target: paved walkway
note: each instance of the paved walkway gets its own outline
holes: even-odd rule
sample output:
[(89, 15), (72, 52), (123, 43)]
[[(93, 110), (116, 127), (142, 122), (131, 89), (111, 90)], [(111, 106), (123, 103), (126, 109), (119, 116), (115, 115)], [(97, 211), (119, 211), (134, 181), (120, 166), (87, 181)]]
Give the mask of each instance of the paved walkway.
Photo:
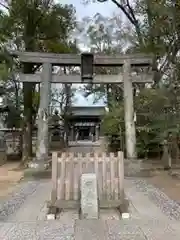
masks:
[[(47, 179), (40, 182), (33, 181), (28, 183), (22, 182), (17, 188), (15, 194), (5, 201), (0, 203), (0, 240), (62, 240), (82, 240), (86, 239), (101, 240), (154, 240), (180, 240), (180, 209), (179, 205), (170, 199), (160, 191), (150, 185), (147, 185), (145, 181), (141, 179), (126, 179), (126, 193), (130, 201), (130, 205), (131, 219), (127, 220), (108, 220), (110, 219), (105, 217), (98, 220), (90, 221), (78, 220), (78, 213), (75, 211), (66, 211), (61, 214), (58, 220), (52, 221), (45, 221), (46, 209), (46, 202), (49, 198), (51, 184)], [(112, 216), (114, 213), (112, 210)]]

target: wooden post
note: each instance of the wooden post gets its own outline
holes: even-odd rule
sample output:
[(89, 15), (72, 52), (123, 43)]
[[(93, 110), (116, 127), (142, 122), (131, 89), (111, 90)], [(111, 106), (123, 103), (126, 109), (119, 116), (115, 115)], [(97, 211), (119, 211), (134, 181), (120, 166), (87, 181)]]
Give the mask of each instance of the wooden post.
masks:
[(127, 158), (130, 159), (134, 159), (137, 157), (136, 152), (136, 136), (134, 119), (134, 115), (133, 96), (133, 89), (131, 77), (131, 68), (130, 61), (125, 59), (123, 68), (124, 76), (123, 82), (124, 84), (124, 102), (125, 122), (125, 128), (126, 144), (126, 148)]
[(52, 69), (52, 65), (49, 63), (44, 63), (43, 66), (42, 77), (43, 79), (40, 91), (40, 104), (38, 114), (38, 132), (37, 145), (36, 156), (37, 160), (43, 160), (43, 161), (48, 159), (48, 129), (49, 111), (50, 99), (51, 87)]
[(51, 198), (51, 202), (53, 205), (56, 201), (57, 199), (57, 195), (58, 185), (57, 187), (58, 181), (58, 157), (57, 152), (53, 152), (52, 155), (52, 187)]
[(119, 192), (120, 198), (123, 202), (124, 200), (124, 156), (123, 152), (118, 152), (118, 165), (119, 181)]

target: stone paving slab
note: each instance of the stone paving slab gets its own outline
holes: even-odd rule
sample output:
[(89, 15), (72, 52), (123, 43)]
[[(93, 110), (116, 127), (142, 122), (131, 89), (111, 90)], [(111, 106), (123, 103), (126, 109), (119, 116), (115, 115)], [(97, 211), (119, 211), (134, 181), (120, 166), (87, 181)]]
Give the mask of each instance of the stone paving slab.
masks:
[(113, 220), (109, 220), (107, 221), (106, 222), (106, 228), (109, 234), (111, 235), (115, 234), (117, 236), (122, 234), (123, 235), (127, 234), (132, 235), (142, 235), (142, 233), (141, 229), (138, 224), (137, 225), (134, 221), (124, 220), (118, 220), (120, 221)]
[(103, 240), (101, 239), (107, 240), (108, 238), (107, 239), (106, 225), (104, 221), (98, 220), (77, 220), (75, 224), (75, 239), (80, 240), (99, 240)]
[(143, 240), (147, 240), (141, 228), (133, 222), (132, 223), (127, 220), (127, 222), (123, 220), (117, 221), (113, 220), (109, 220), (107, 221), (106, 222), (106, 228), (108, 232), (108, 240)]
[(179, 240), (180, 230), (177, 230), (179, 226), (175, 222), (176, 227), (169, 226), (161, 222), (147, 221), (145, 222), (141, 220), (133, 221), (135, 220), (117, 220), (119, 221), (113, 220), (104, 221), (100, 220), (80, 220), (72, 221), (66, 224), (59, 220), (55, 221), (47, 221), (25, 222), (19, 222), (17, 223), (11, 222), (3, 224), (2, 222), (0, 225), (0, 239), (3, 240), (69, 240), (123, 240)]
[(138, 227), (134, 225), (123, 224), (123, 221), (116, 221), (112, 220), (112, 221), (92, 220), (77, 220), (75, 226), (75, 239), (78, 240), (85, 240), (83, 239), (90, 240), (119, 240), (146, 240), (145, 236), (141, 229)]
[(70, 222), (74, 222), (74, 221), (79, 219), (79, 210), (77, 209), (65, 209), (61, 211), (60, 214), (57, 215), (57, 219), (63, 222), (63, 223), (67, 223), (68, 224)]
[(180, 238), (180, 230), (179, 226), (176, 222), (172, 222), (171, 224), (165, 222), (154, 220), (144, 220), (146, 219), (137, 220), (131, 219), (133, 220), (110, 221), (107, 221), (108, 231), (111, 235), (116, 236), (116, 239), (121, 239), (121, 236), (131, 235), (132, 236), (138, 236), (142, 238), (144, 237), (147, 240), (179, 240)]
[(116, 209), (100, 209), (99, 212), (99, 219), (104, 220), (120, 220), (121, 218), (120, 212)]
[(161, 227), (149, 226), (145, 226), (141, 227), (141, 228), (144, 233), (146, 237), (146, 239), (151, 240), (176, 240), (180, 239), (180, 232), (178, 231), (176, 231), (169, 225), (168, 224), (165, 228)]
[(144, 236), (140, 235), (135, 235), (127, 234), (123, 235), (123, 234), (117, 236), (113, 234), (114, 235), (109, 235), (109, 236), (108, 240), (147, 240)]

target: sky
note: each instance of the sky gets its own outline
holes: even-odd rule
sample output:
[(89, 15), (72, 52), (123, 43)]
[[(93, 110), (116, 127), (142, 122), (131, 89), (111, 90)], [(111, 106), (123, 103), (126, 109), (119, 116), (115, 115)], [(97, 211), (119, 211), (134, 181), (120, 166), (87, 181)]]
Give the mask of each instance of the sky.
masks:
[(59, 0), (60, 3), (65, 4), (73, 4), (75, 7), (77, 12), (77, 16), (79, 19), (84, 17), (87, 16), (92, 16), (98, 12), (104, 15), (110, 15), (116, 8), (116, 7), (110, 0), (104, 3), (91, 3), (86, 5), (82, 4), (82, 0)]
[[(110, 0), (104, 3), (91, 3), (87, 5), (82, 4), (82, 0), (59, 0), (58, 2), (62, 3), (63, 4), (73, 4), (76, 9), (76, 12), (78, 20), (82, 19), (83, 17), (90, 16), (90, 17), (94, 16), (97, 12), (103, 14), (101, 15), (110, 16), (117, 8)], [(76, 100), (74, 104), (78, 106), (87, 106), (104, 105), (103, 100), (98, 101), (96, 104), (93, 104), (93, 96), (91, 96), (88, 98), (84, 98), (82, 94), (78, 93), (75, 95)]]

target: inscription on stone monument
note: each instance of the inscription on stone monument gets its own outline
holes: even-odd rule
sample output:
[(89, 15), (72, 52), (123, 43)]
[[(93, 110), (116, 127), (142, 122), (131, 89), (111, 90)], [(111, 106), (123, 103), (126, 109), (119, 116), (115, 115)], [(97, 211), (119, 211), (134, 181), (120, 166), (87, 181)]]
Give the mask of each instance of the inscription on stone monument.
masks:
[(98, 219), (98, 199), (97, 186), (97, 182), (96, 175), (94, 174), (82, 174), (81, 179), (81, 210), (82, 218), (89, 219)]

